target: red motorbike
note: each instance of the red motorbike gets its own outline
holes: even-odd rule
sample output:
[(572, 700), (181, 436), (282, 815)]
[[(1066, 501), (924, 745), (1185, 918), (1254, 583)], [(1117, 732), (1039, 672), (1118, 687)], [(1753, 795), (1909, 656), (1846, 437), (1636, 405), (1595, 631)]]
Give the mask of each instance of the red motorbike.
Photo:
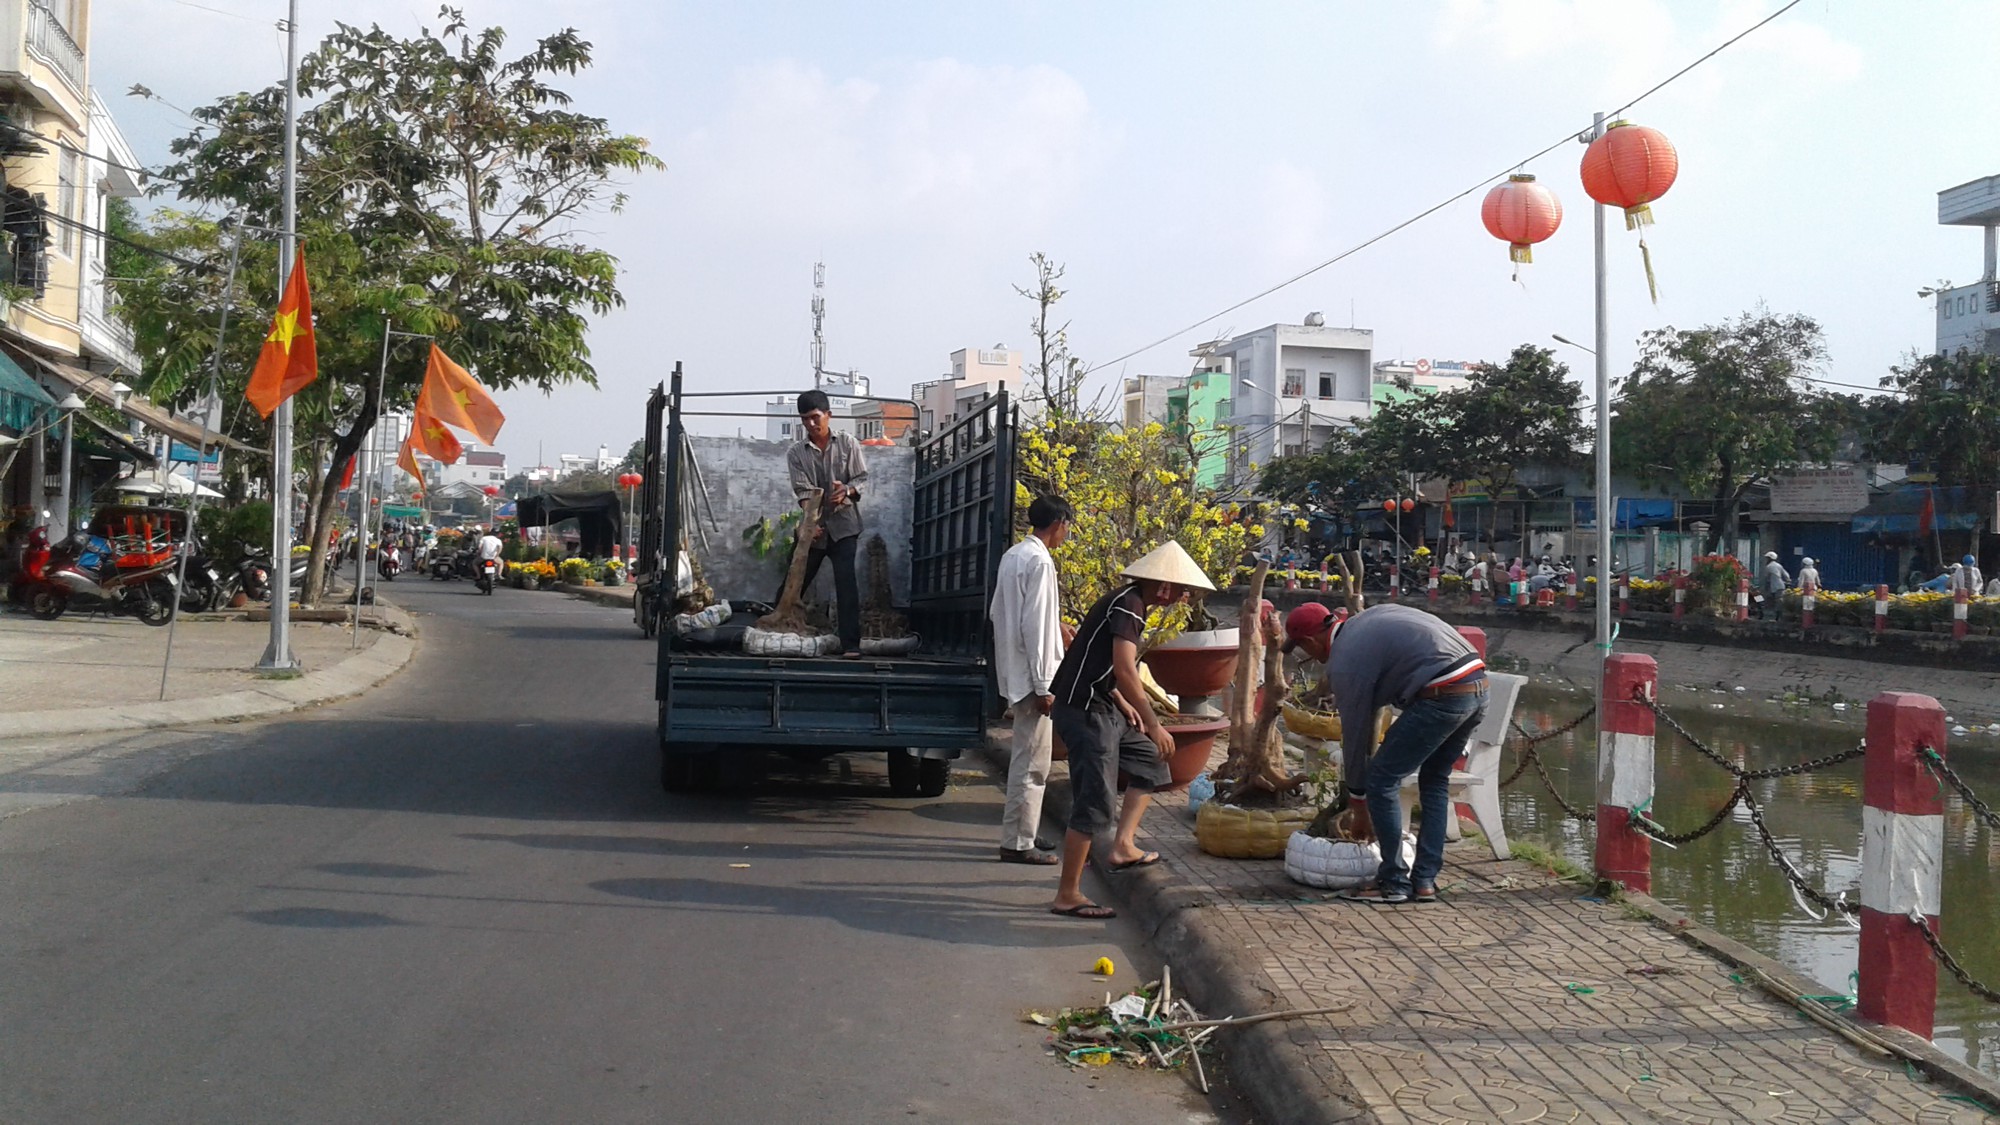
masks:
[(38, 527), (30, 536), (21, 567), (26, 584), (24, 595), (29, 611), (40, 620), (54, 620), (66, 613), (73, 599), (82, 598), (109, 612), (132, 615), (149, 626), (163, 626), (171, 621), (177, 606), (176, 560), (172, 551), (108, 558), (105, 549), (77, 536), (51, 548), (45, 530)]

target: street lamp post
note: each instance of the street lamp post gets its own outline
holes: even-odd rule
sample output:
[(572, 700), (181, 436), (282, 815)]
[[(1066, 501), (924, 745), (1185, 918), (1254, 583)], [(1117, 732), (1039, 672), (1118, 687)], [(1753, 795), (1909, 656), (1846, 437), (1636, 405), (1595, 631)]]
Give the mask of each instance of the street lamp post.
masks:
[(72, 391), (57, 405), (63, 416), (63, 425), (60, 457), (58, 509), (60, 516), (62, 533), (65, 538), (72, 532), (73, 491), (73, 422), (75, 413), (84, 408), (84, 402)]

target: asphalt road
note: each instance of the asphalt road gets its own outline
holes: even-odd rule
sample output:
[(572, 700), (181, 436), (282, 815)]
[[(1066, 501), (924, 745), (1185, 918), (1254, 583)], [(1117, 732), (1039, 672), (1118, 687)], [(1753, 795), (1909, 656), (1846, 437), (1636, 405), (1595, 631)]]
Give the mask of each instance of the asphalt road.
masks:
[[(1183, 1122), (1243, 1119), (1235, 1097), (1200, 1098), (1178, 1077), (1108, 1068), (1074, 1072), (1046, 1054), (1024, 1011), (1090, 1001), (1154, 968), (1128, 928), (1049, 917), (1052, 873), (993, 862), (1000, 794), (967, 758), (943, 799), (890, 799), (876, 760), (775, 775), (750, 797), (675, 797), (659, 789), (652, 725), (652, 650), (622, 613), (555, 594), (403, 580), (392, 594), (420, 616), (423, 649), (408, 671), (367, 697), (283, 721), (6, 750), (0, 773), (0, 1122), (37, 1122)], [(1109, 987), (1087, 972), (1100, 954), (1120, 966)]]

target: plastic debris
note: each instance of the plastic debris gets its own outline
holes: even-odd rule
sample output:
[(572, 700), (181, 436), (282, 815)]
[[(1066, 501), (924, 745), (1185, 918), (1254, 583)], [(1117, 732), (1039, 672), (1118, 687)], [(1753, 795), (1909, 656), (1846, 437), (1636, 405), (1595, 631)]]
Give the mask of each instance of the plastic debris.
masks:
[(1596, 994), (1596, 989), (1576, 982), (1563, 984), (1564, 989), (1571, 994), (1580, 996)]
[(1114, 1001), (1107, 1010), (1115, 1018), (1126, 1020), (1142, 1019), (1146, 1016), (1149, 1005), (1149, 998), (1139, 993), (1131, 993)]
[(1115, 964), (1107, 957), (1099, 957), (1090, 971), (1098, 975), (1108, 977), (1115, 974)]

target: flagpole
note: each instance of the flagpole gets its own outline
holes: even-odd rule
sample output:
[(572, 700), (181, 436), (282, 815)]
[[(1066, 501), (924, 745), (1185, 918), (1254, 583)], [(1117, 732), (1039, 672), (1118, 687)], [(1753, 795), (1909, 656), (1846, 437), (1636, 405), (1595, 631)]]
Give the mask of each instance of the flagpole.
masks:
[[(289, 649), (291, 532), (293, 412), (289, 394), (274, 412), (272, 443), (272, 500), (273, 514), (270, 635), (268, 646), (258, 666), (261, 670), (292, 670), (300, 666)], [(279, 294), (284, 294), (295, 258), (297, 213), (296, 194), (297, 121), (296, 117), (298, 0), (289, 0), (285, 29), (287, 40), (287, 66), (285, 85), (282, 192), (283, 203), (278, 286)]]

